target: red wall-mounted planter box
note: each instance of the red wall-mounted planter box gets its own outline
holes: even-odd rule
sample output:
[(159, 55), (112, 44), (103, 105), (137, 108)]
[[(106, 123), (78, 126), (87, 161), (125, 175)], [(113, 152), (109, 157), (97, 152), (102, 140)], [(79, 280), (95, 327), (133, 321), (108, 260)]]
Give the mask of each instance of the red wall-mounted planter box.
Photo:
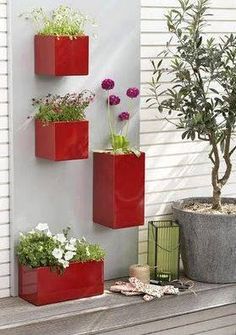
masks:
[(69, 37), (63, 36), (61, 37), (51, 36), (35, 35), (35, 73), (41, 75), (61, 76), (80, 75), (88, 75), (89, 71), (89, 36), (79, 36), (76, 38), (70, 39)]
[(143, 152), (139, 158), (133, 154), (121, 155), (114, 155), (107, 153), (94, 152), (93, 173), (93, 221), (98, 224), (115, 229), (139, 226), (144, 224), (144, 201), (145, 179), (145, 155)]
[(104, 288), (104, 262), (91, 261), (91, 262), (80, 263), (78, 262), (71, 263), (69, 267), (65, 269), (64, 273), (61, 275), (51, 270), (50, 267), (31, 268), (20, 265), (19, 268), (19, 296), (25, 300), (37, 306), (60, 302), (63, 301), (88, 297), (99, 295), (103, 294)]
[(51, 122), (45, 123), (39, 120), (35, 120), (35, 153), (36, 157), (41, 158), (47, 159), (55, 161), (59, 161), (79, 159), (88, 159), (88, 139), (89, 125), (88, 121), (73, 121), (65, 122), (67, 121)]

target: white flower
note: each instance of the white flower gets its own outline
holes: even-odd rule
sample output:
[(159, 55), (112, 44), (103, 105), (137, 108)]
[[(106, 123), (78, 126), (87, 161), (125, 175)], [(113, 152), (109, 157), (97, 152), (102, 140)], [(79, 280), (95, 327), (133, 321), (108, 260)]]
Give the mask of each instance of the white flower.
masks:
[(65, 268), (69, 267), (69, 262), (62, 259), (58, 260), (58, 261), (61, 265), (62, 263), (63, 268)]
[(66, 261), (68, 261), (72, 259), (74, 257), (75, 253), (76, 252), (68, 251), (66, 252), (64, 257)]
[(91, 254), (89, 250), (89, 249), (88, 245), (86, 248), (86, 253), (89, 258)]
[(52, 254), (56, 259), (61, 260), (61, 259), (63, 255), (63, 250), (58, 248), (55, 248), (52, 253)]
[(71, 251), (75, 251), (76, 249), (76, 247), (74, 245), (67, 243), (65, 247), (66, 250)]
[(38, 231), (42, 231), (40, 232), (49, 231), (49, 227), (47, 223), (40, 223), (34, 228)]
[(74, 245), (76, 242), (77, 241), (76, 238), (71, 238), (69, 242), (69, 243)]
[(57, 234), (56, 236), (55, 234), (55, 239), (61, 243), (65, 243), (66, 242), (66, 238), (64, 234)]
[(48, 237), (52, 237), (52, 233), (49, 231), (48, 230), (47, 235)]
[(81, 240), (81, 242), (86, 242), (86, 238), (83, 236)]

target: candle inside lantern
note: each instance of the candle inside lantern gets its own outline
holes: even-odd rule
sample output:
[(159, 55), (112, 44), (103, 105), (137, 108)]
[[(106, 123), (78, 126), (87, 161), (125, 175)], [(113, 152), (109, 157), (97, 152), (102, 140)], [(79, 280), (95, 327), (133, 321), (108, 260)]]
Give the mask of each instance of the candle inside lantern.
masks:
[(129, 273), (130, 277), (134, 277), (138, 279), (144, 283), (145, 284), (149, 284), (150, 282), (150, 267), (148, 265), (144, 265), (136, 264), (135, 265), (131, 265), (129, 269)]

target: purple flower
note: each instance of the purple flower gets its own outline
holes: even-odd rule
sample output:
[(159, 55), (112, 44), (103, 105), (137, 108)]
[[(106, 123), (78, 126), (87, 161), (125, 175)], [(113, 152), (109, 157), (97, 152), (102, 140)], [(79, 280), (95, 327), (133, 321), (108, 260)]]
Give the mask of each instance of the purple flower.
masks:
[(114, 95), (110, 95), (112, 96), (109, 96), (109, 103), (111, 106), (118, 105), (120, 103), (120, 99), (119, 96)]
[(111, 79), (105, 79), (103, 80), (101, 85), (104, 90), (112, 90), (114, 88), (115, 84), (115, 82)]
[(124, 121), (129, 120), (130, 116), (131, 115), (127, 112), (122, 112), (121, 115), (120, 113), (118, 117), (120, 121)]
[(133, 88), (129, 88), (126, 93), (126, 94), (128, 97), (134, 99), (132, 98), (137, 98), (139, 96), (139, 92), (140, 93), (138, 88), (134, 87)]

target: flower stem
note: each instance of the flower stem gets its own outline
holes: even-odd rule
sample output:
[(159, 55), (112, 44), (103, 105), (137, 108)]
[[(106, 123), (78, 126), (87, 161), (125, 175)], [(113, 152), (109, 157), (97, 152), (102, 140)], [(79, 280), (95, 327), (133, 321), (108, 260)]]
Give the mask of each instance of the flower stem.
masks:
[(132, 109), (133, 105), (133, 100), (129, 101), (128, 103), (129, 107), (128, 105), (129, 118), (127, 122), (126, 133), (125, 137), (127, 138), (128, 137), (129, 125), (131, 114)]
[(110, 135), (112, 139), (112, 146), (113, 148), (114, 140), (114, 131), (112, 123), (112, 118), (111, 113), (109, 100), (110, 96), (110, 91), (108, 91), (107, 105), (108, 117), (108, 122), (110, 131)]

